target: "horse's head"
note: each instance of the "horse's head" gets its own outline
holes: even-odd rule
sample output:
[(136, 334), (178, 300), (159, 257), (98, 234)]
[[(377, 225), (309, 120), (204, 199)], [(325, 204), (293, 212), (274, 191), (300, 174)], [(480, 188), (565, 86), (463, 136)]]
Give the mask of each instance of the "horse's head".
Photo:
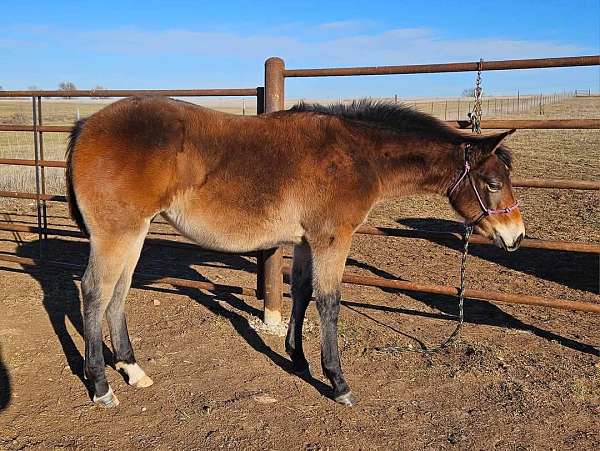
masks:
[(513, 193), (510, 179), (511, 165), (511, 155), (508, 149), (502, 146), (502, 141), (516, 130), (493, 135), (467, 137), (461, 145), (462, 171), (448, 191), (449, 200), (454, 209), (469, 223), (474, 225), (477, 232), (493, 240), (497, 246), (501, 247), (508, 251), (514, 251), (518, 248), (525, 234), (525, 229), (518, 205)]

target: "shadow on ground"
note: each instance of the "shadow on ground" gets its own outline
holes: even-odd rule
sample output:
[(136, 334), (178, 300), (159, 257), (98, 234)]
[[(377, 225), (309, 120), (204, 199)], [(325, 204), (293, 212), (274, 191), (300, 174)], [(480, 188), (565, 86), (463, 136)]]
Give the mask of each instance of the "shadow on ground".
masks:
[[(595, 285), (594, 276), (599, 270), (582, 271), (581, 268), (593, 268), (598, 266), (597, 257), (591, 254), (550, 251), (535, 249), (521, 249), (515, 253), (510, 254), (490, 246), (475, 245), (470, 247), (471, 254), (515, 270), (557, 282), (576, 289), (594, 291)], [(491, 302), (469, 299), (464, 305), (464, 316), (467, 323), (504, 327), (528, 332), (550, 341), (555, 341), (574, 350), (600, 357), (600, 350), (590, 345), (523, 322), (517, 318), (507, 313)], [(417, 314), (434, 318), (450, 318), (457, 314), (457, 299), (452, 296), (430, 294), (381, 288), (382, 290), (391, 293), (399, 291), (412, 298), (442, 312), (442, 314), (428, 313), (420, 313), (402, 308), (382, 306), (371, 306), (360, 303), (346, 301), (345, 304), (350, 307), (364, 307), (407, 314)], [(461, 232), (462, 228), (461, 223), (437, 219), (422, 219), (412, 218), (399, 220), (399, 223), (414, 228), (444, 232)], [(375, 275), (388, 279), (398, 279), (397, 276), (361, 261), (349, 259), (347, 265), (367, 270)], [(449, 247), (458, 251), (462, 250), (462, 244), (458, 242), (450, 244), (446, 241), (433, 238), (430, 241)], [(415, 337), (409, 337), (419, 342)], [(564, 271), (565, 266), (569, 271)]]
[[(80, 268), (67, 269), (49, 265), (41, 267), (22, 266), (24, 271), (32, 275), (40, 284), (44, 293), (43, 303), (55, 333), (60, 342), (72, 373), (79, 377), (90, 393), (90, 389), (83, 376), (83, 357), (73, 340), (67, 329), (67, 321), (71, 322), (79, 334), (83, 337), (83, 324), (79, 291), (75, 283), (75, 279), (80, 279), (83, 272)], [(158, 277), (174, 277), (199, 281), (208, 281), (191, 266), (196, 265), (242, 270), (256, 273), (256, 266), (252, 258), (229, 254), (216, 254), (207, 252), (176, 249), (153, 246), (145, 246), (136, 271), (145, 274), (154, 274)], [(250, 326), (243, 313), (261, 317), (261, 311), (247, 304), (235, 294), (221, 293), (209, 295), (198, 289), (180, 286), (172, 288), (158, 287), (149, 287), (153, 279), (144, 279), (144, 283), (139, 283), (134, 279), (133, 286), (162, 292), (181, 293), (191, 298), (215, 315), (226, 318), (238, 333), (252, 348), (268, 357), (272, 362), (287, 372), (291, 372), (291, 363), (287, 358), (272, 350)], [(44, 242), (44, 254), (53, 259), (69, 263), (82, 266), (87, 264), (88, 242), (53, 239)], [(39, 250), (39, 241), (20, 243), (17, 253), (20, 257), (37, 258)], [(322, 394), (330, 397), (330, 388), (319, 380), (311, 376), (301, 377)], [(104, 349), (105, 359), (108, 365), (114, 365), (112, 353), (105, 344)], [(223, 302), (229, 305), (230, 309), (222, 306)]]
[[(519, 271), (532, 276), (561, 284), (570, 288), (597, 293), (597, 276), (600, 262), (596, 254), (589, 253), (557, 251), (553, 250), (522, 248), (514, 253), (509, 253), (494, 246), (472, 244), (469, 249), (470, 254), (513, 270)], [(406, 218), (397, 220), (398, 223), (413, 229), (430, 230), (440, 232), (462, 232), (462, 225), (458, 222), (434, 218)], [(457, 250), (462, 250), (462, 243), (445, 241), (434, 237), (429, 241)]]
[(11, 384), (10, 375), (2, 360), (2, 350), (0, 346), (0, 412), (6, 408), (7, 408), (10, 403), (12, 393), (11, 388)]
[[(83, 375), (83, 358), (67, 329), (67, 322), (71, 323), (79, 334), (84, 335), (79, 290), (74, 281), (82, 275), (82, 268), (67, 269), (45, 265), (41, 267), (24, 266), (23, 271), (32, 275), (40, 284), (44, 293), (43, 304), (73, 374), (77, 375), (89, 390)], [(136, 271), (161, 277), (174, 277), (202, 281), (207, 281), (192, 266), (207, 266), (256, 272), (256, 265), (251, 257), (167, 248), (146, 245)], [(562, 283), (577, 289), (591, 289), (592, 281), (580, 271), (564, 273), (559, 269), (563, 264), (570, 268), (590, 267), (598, 262), (585, 255), (549, 251), (523, 250), (510, 258), (487, 246), (472, 246), (473, 254), (516, 270)], [(271, 349), (249, 325), (246, 315), (260, 316), (261, 312), (248, 304), (236, 294), (220, 294), (209, 295), (202, 291), (187, 287), (150, 287), (152, 279), (142, 283), (134, 282), (134, 286), (157, 291), (181, 293), (193, 299), (213, 314), (226, 318), (237, 332), (252, 348), (268, 357), (272, 362), (287, 372), (292, 371), (289, 360)], [(592, 346), (525, 323), (490, 302), (470, 300), (465, 304), (465, 322), (504, 327), (530, 332), (544, 339), (556, 341), (569, 348), (589, 354), (600, 355), (599, 351)], [(409, 292), (404, 293), (442, 313), (419, 312), (409, 309), (344, 301), (345, 306), (389, 311), (426, 317), (447, 318), (456, 313), (456, 301), (453, 297)], [(44, 253), (52, 258), (82, 266), (87, 262), (88, 242), (57, 239), (44, 241)], [(460, 226), (449, 221), (407, 219), (399, 222), (412, 227), (427, 227), (442, 231), (456, 231)], [(0, 360), (0, 410), (10, 402), (10, 380), (8, 372)], [(40, 246), (38, 241), (19, 243), (18, 256), (37, 258)], [(395, 279), (394, 275), (362, 262), (350, 259), (348, 265), (366, 269), (378, 276)], [(314, 377), (309, 376), (303, 379), (324, 395), (330, 395), (330, 388)], [(104, 345), (106, 364), (113, 364), (112, 352)], [(458, 249), (460, 242), (450, 247)], [(369, 315), (358, 312), (374, 321)], [(557, 265), (557, 259), (565, 261)]]

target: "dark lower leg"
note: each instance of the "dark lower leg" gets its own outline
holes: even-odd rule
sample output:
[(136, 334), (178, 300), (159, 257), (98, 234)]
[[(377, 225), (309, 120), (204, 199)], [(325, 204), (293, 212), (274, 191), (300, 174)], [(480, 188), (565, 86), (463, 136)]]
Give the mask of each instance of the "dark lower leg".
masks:
[(343, 376), (338, 345), (337, 325), (338, 321), (340, 306), (340, 291), (334, 293), (318, 296), (316, 301), (321, 321), (321, 361), (323, 372), (330, 381), (333, 387), (335, 399), (350, 393), (350, 389)]
[(302, 344), (302, 332), (306, 309), (311, 299), (313, 290), (312, 283), (312, 271), (311, 252), (307, 243), (303, 243), (294, 247), (294, 254), (292, 272), (292, 284), (291, 288), (293, 303), (292, 311), (286, 339), (286, 351), (292, 360), (293, 366), (294, 373), (304, 373), (309, 371), (309, 366), (304, 354)]
[(115, 360), (115, 368), (124, 375), (128, 383), (139, 388), (151, 386), (153, 382), (136, 362), (134, 352), (130, 341), (124, 308), (125, 306), (125, 300), (131, 284), (132, 275), (139, 256), (139, 252), (141, 248), (141, 240), (140, 245), (132, 254), (116, 285), (112, 298), (107, 309), (107, 320), (109, 327)]
[(93, 280), (90, 280), (94, 278), (85, 273), (82, 283), (83, 301), (84, 306), (83, 310), (85, 347), (85, 356), (84, 371), (87, 378), (93, 385), (95, 396), (100, 397), (106, 394), (109, 389), (108, 383), (106, 379), (101, 326), (104, 309), (102, 301), (101, 290)]
[(302, 373), (308, 371), (309, 367), (303, 351), (302, 340), (302, 331), (306, 310), (312, 295), (312, 286), (309, 279), (298, 283), (293, 283), (292, 288), (293, 306), (286, 339), (286, 351), (292, 360), (293, 366), (293, 371), (297, 373)]
[(125, 298), (129, 289), (131, 279), (125, 270), (115, 288), (111, 301), (108, 306), (107, 311), (107, 320), (110, 332), (114, 356), (115, 363), (122, 362), (130, 364), (135, 363), (135, 358), (128, 331), (124, 309)]

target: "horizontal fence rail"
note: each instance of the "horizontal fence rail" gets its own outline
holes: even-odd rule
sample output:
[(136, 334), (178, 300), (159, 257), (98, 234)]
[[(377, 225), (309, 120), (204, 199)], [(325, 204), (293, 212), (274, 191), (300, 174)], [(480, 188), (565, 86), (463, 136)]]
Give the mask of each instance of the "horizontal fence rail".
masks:
[[(499, 120), (484, 120), (480, 123), (482, 129), (565, 129), (600, 129), (600, 119), (562, 119), (540, 120), (518, 120), (503, 119)], [(49, 125), (40, 125), (42, 126), (26, 125), (0, 124), (0, 132), (51, 132), (66, 133), (71, 132), (73, 126)], [(472, 125), (468, 120), (449, 120), (445, 123), (454, 128), (465, 129), (470, 129)]]
[(20, 159), (0, 158), (0, 164), (6, 165), (27, 166), (31, 166), (33, 167), (38, 166), (45, 167), (66, 168), (66, 161), (62, 160), (40, 160), (36, 162), (36, 160), (24, 159)]
[[(600, 118), (598, 119), (556, 119), (528, 120), (518, 119), (514, 120), (508, 119), (485, 119), (481, 121), (481, 128), (484, 129), (570, 129), (600, 129)], [(471, 122), (466, 120), (461, 120), (457, 121), (445, 121), (451, 127), (463, 129), (470, 129), (472, 126)]]
[[(475, 299), (516, 304), (541, 306), (569, 310), (598, 313), (600, 313), (600, 304), (595, 304), (590, 302), (572, 301), (520, 294), (510, 294), (496, 291), (471, 289), (467, 288), (465, 291), (465, 297)], [(459, 295), (459, 288), (450, 286), (418, 283), (393, 279), (387, 279), (380, 277), (365, 276), (347, 273), (343, 273), (342, 282), (351, 284), (418, 292), (455, 296)], [(285, 265), (282, 269), (282, 273), (291, 277), (291, 268)]]
[[(361, 226), (356, 233), (367, 235), (417, 239), (421, 239), (444, 243), (451, 243), (462, 242), (462, 234), (451, 232), (443, 232), (415, 229), (405, 229), (369, 226)], [(519, 247), (528, 248), (600, 254), (600, 244), (590, 243), (529, 239), (528, 239), (523, 239)], [(0, 230), (13, 232), (36, 233), (40, 232), (38, 227), (22, 224), (16, 224), (0, 221)], [(81, 238), (86, 238), (80, 231), (51, 228), (46, 228), (42, 230), (49, 235), (66, 236)], [(468, 242), (479, 245), (496, 245), (490, 240), (478, 235), (472, 235)], [(177, 244), (173, 247), (197, 250), (201, 248), (193, 243), (167, 241)], [(256, 256), (256, 251), (239, 255)], [(162, 242), (156, 244), (167, 245)]]
[[(462, 242), (462, 236), (460, 233), (448, 232), (443, 232), (415, 229), (406, 229), (366, 226), (361, 226), (356, 233), (369, 235), (423, 239), (445, 243)], [(575, 242), (545, 240), (531, 239), (527, 238), (522, 240), (520, 247), (527, 248), (594, 253), (600, 254), (600, 244)], [(492, 241), (479, 235), (470, 235), (469, 243), (484, 245), (495, 245)]]
[[(479, 62), (468, 62), (462, 63), (427, 64), (417, 65), (359, 67), (328, 68), (306, 69), (284, 69), (283, 77), (309, 77), (375, 75), (413, 74), (458, 72), (477, 71), (479, 67)], [(600, 64), (600, 54), (590, 56), (566, 57), (557, 58), (527, 59), (490, 61), (484, 61), (482, 65), (482, 71), (489, 71), (523, 69), (592, 66)]]
[(57, 90), (40, 90), (0, 91), (0, 98), (31, 97), (47, 97), (66, 98), (87, 97), (93, 98), (126, 97), (148, 95), (176, 97), (196, 97), (205, 96), (209, 97), (216, 96), (220, 97), (235, 96), (257, 96), (260, 88), (234, 88), (232, 89), (191, 89), (169, 90), (71, 90), (67, 91)]

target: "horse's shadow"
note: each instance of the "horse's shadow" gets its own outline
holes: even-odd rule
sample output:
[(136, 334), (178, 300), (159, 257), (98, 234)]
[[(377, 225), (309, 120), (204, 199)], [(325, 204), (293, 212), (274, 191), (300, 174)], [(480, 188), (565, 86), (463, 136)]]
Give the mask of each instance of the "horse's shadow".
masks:
[(0, 412), (8, 407), (10, 403), (12, 393), (11, 388), (11, 384), (10, 375), (2, 360), (1, 346), (0, 348)]
[[(508, 253), (494, 246), (486, 245), (471, 245), (469, 249), (470, 254), (520, 272), (561, 284), (573, 289), (598, 293), (597, 277), (599, 266), (599, 260), (595, 254), (589, 253), (529, 248), (521, 248), (515, 253)], [(462, 232), (462, 225), (455, 221), (433, 218), (406, 218), (397, 220), (398, 223), (414, 229), (423, 229), (441, 232)], [(455, 241), (448, 241), (441, 238), (431, 237), (429, 241), (457, 250), (462, 250), (462, 243)]]
[[(71, 372), (78, 377), (89, 390), (83, 374), (83, 358), (68, 329), (69, 321), (80, 336), (84, 336), (79, 291), (74, 281), (82, 275), (81, 268), (67, 269), (45, 265), (41, 267), (24, 266), (23, 270), (33, 276), (40, 284), (43, 290), (43, 305), (61, 345)], [(242, 338), (255, 350), (261, 353), (286, 372), (291, 372), (291, 364), (289, 360), (271, 349), (248, 323), (247, 315), (259, 316), (261, 312), (233, 293), (222, 293), (210, 295), (194, 288), (179, 286), (168, 288), (149, 287), (153, 278), (140, 283), (135, 280), (133, 286), (159, 291), (178, 292), (191, 298), (214, 314), (226, 318)], [(215, 266), (252, 272), (256, 272), (256, 265), (251, 258), (237, 255), (208, 253), (200, 250), (167, 249), (146, 245), (137, 268), (138, 272), (203, 281), (208, 281), (191, 267), (195, 265)], [(470, 300), (465, 307), (466, 322), (506, 327), (527, 331), (548, 340), (554, 340), (575, 350), (599, 356), (598, 350), (589, 345), (522, 322), (489, 302)], [(580, 289), (588, 289), (593, 283), (580, 275), (574, 283), (564, 276), (559, 277), (550, 270), (531, 272), (533, 267), (542, 266), (539, 262), (535, 265), (521, 264), (516, 260), (480, 246), (472, 246), (473, 254), (515, 269), (543, 277), (545, 273), (552, 280), (564, 282)], [(51, 259), (59, 254), (64, 261), (85, 267), (89, 246), (87, 242), (57, 239), (43, 241), (43, 252)], [(456, 302), (454, 298), (446, 296), (405, 292), (410, 296), (447, 314), (456, 314)], [(0, 410), (8, 405), (10, 398), (10, 378), (0, 359)], [(40, 247), (39, 241), (18, 243), (18, 256), (37, 258)], [(377, 275), (388, 278), (397, 278), (391, 274), (362, 262), (350, 259), (347, 264), (367, 269)], [(310, 376), (303, 379), (325, 395), (330, 395), (330, 388), (317, 379)], [(457, 224), (439, 220), (435, 224), (439, 229), (456, 231)], [(572, 266), (597, 264), (580, 254)], [(114, 364), (111, 351), (104, 345), (105, 360), (109, 364)], [(534, 258), (545, 258), (554, 265), (556, 257), (541, 255), (548, 251), (534, 254)], [(421, 226), (421, 220), (408, 219), (401, 221), (404, 225)], [(420, 316), (419, 312), (390, 307), (393, 311)], [(457, 242), (452, 248), (459, 249), (461, 244)], [(428, 220), (427, 225), (432, 228), (432, 222)]]
[[(80, 295), (74, 280), (81, 278), (82, 270), (77, 268), (69, 269), (45, 265), (41, 268), (28, 266), (22, 268), (39, 282), (43, 291), (43, 304), (56, 335), (60, 342), (71, 372), (81, 379), (91, 396), (91, 388), (84, 377), (83, 368), (84, 360), (69, 331), (67, 323), (71, 323), (79, 335), (83, 338), (83, 320), (81, 312)], [(172, 288), (149, 286), (154, 279), (150, 278), (137, 281), (134, 277), (133, 286), (157, 291), (184, 294), (206, 308), (213, 314), (226, 318), (242, 338), (255, 350), (263, 354), (286, 372), (291, 372), (291, 362), (285, 357), (272, 350), (249, 324), (244, 314), (260, 316), (262, 312), (246, 303), (237, 295), (228, 293), (206, 294), (202, 291), (194, 288), (178, 286)], [(220, 254), (184, 249), (169, 249), (145, 245), (136, 272), (147, 274), (156, 274), (156, 277), (174, 277), (202, 281), (209, 281), (194, 269), (192, 265), (216, 266), (225, 268), (256, 272), (256, 265), (250, 258), (231, 254)], [(61, 260), (83, 266), (87, 263), (88, 242), (54, 239), (44, 240), (43, 247), (44, 253), (51, 260), (57, 255), (62, 255)], [(36, 258), (39, 251), (39, 241), (20, 243), (17, 253), (20, 257)], [(330, 395), (330, 387), (311, 376), (302, 378), (322, 394)], [(108, 347), (104, 345), (104, 354), (107, 364), (114, 366), (113, 356)], [(229, 307), (224, 307), (221, 303), (226, 303)]]
[[(593, 255), (577, 253), (549, 251), (536, 249), (521, 249), (515, 254), (507, 255), (504, 251), (486, 246), (471, 246), (469, 253), (504, 266), (581, 289), (589, 289), (593, 292), (594, 276), (598, 271), (581, 271), (581, 268), (590, 268), (598, 264)], [(572, 349), (600, 357), (600, 351), (595, 347), (524, 322), (505, 312), (501, 308), (490, 302), (470, 299), (464, 306), (465, 322), (484, 325), (497, 326), (526, 331), (549, 341), (554, 341)], [(443, 312), (444, 316), (432, 314), (428, 316), (442, 317), (457, 314), (457, 301), (455, 297), (381, 288), (382, 290), (391, 293), (399, 291), (437, 310)], [(447, 232), (461, 232), (461, 225), (455, 222), (437, 219), (415, 219), (398, 219), (399, 223), (416, 228)], [(363, 262), (349, 258), (348, 265), (365, 269), (380, 277), (397, 280), (397, 276)], [(450, 244), (445, 240), (434, 238), (429, 240), (459, 251), (463, 249), (459, 241)], [(574, 268), (577, 274), (574, 280), (568, 277), (570, 272), (566, 274), (561, 271), (562, 265)], [(401, 313), (411, 313), (411, 311), (386, 307), (385, 310), (397, 310)], [(563, 259), (563, 264), (557, 264), (557, 259)], [(348, 303), (352, 306), (363, 306), (362, 304)], [(536, 271), (537, 266), (547, 266)], [(577, 271), (587, 273), (581, 275)], [(518, 254), (525, 252), (524, 256)]]

